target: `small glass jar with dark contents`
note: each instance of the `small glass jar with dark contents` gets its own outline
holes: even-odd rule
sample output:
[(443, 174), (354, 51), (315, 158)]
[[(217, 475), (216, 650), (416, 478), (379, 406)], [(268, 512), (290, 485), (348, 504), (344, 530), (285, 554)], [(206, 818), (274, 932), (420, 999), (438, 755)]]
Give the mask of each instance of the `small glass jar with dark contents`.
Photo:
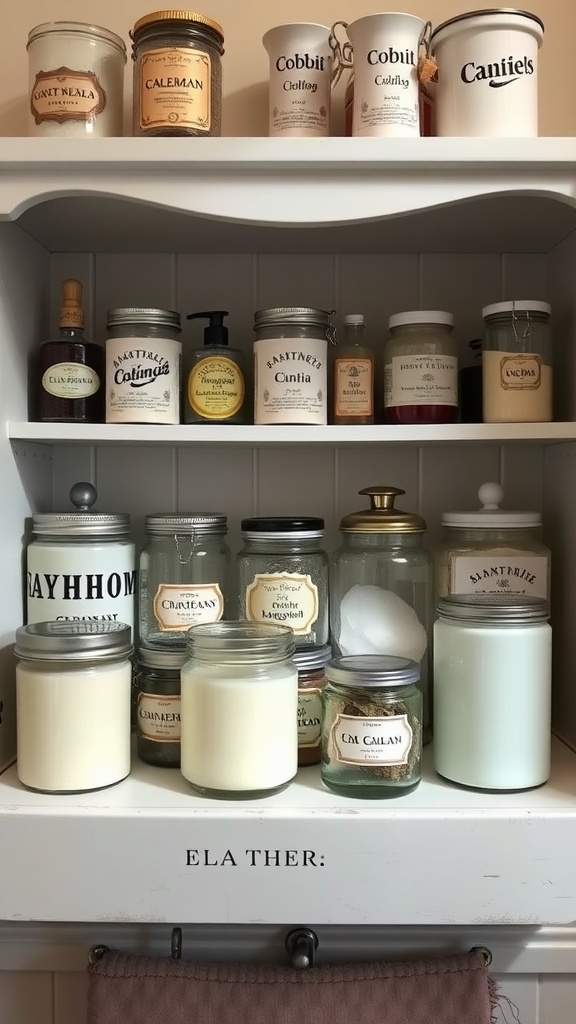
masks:
[(325, 667), (331, 658), (331, 647), (327, 644), (321, 646), (296, 649), (293, 659), (298, 671), (298, 766), (308, 766), (320, 763), (321, 757), (322, 693), (326, 682)]
[(162, 767), (180, 767), (180, 716), (181, 697), (180, 671), (188, 656), (185, 650), (157, 650), (149, 648), (140, 648), (138, 653), (137, 742), (138, 756), (146, 763)]

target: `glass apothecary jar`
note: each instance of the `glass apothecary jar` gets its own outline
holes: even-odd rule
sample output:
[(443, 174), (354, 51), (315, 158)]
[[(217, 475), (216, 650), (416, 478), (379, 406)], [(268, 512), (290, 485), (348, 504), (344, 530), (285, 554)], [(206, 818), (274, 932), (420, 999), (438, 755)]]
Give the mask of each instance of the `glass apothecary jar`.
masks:
[(334, 791), (353, 797), (384, 798), (400, 796), (416, 789), (421, 777), (422, 725), (422, 695), (417, 685), (420, 674), (417, 662), (399, 657), (369, 655), (335, 659), (326, 666), (327, 683), (323, 694), (322, 761), (321, 775), (325, 784)]
[(266, 795), (283, 788), (296, 775), (298, 758), (298, 673), (293, 661), (294, 639), (291, 629), (284, 625), (228, 621), (194, 626), (188, 632), (187, 645), (189, 657), (181, 672), (181, 770), (184, 777), (200, 792), (209, 796), (246, 798)]
[(456, 340), (452, 335), (453, 317), (451, 313), (434, 310), (419, 310), (395, 314), (389, 318), (390, 339), (385, 348), (384, 406), (386, 423), (399, 424), (451, 423), (456, 421), (458, 412), (458, 348)]
[(293, 659), (298, 671), (298, 766), (304, 766), (319, 764), (321, 758), (322, 693), (326, 682), (325, 667), (332, 657), (331, 648), (329, 644), (316, 647), (308, 647), (296, 649)]
[(405, 493), (402, 489), (389, 486), (372, 486), (359, 492), (370, 497), (370, 507), (346, 516), (341, 520), (342, 546), (334, 555), (331, 570), (330, 599), (331, 636), (334, 652), (343, 655), (393, 655), (413, 660), (420, 664), (420, 684), (424, 697), (425, 740), (430, 739), (430, 710), (428, 696), (428, 673), (434, 612), (433, 601), (433, 566), (431, 556), (422, 544), (427, 523), (417, 514), (405, 512), (395, 507), (396, 497)]
[(116, 622), (47, 621), (22, 626), (16, 631), (17, 747), (17, 769), (19, 781), (30, 789), (53, 793), (83, 792), (114, 785), (130, 773), (132, 655), (131, 630), (127, 624)]
[(242, 520), (241, 525), (244, 546), (237, 559), (238, 573), (238, 597), (240, 617), (255, 622), (276, 622), (291, 626), (297, 645), (321, 645), (327, 643), (329, 626), (328, 599), (328, 557), (322, 547), (324, 520), (316, 517), (253, 517)]
[(186, 650), (159, 650), (151, 648), (140, 648), (138, 653), (137, 688), (137, 752), (142, 761), (160, 767), (180, 767), (180, 730), (181, 716), (180, 677), (181, 669), (188, 657)]
[(174, 515), (154, 514), (145, 516), (146, 543), (140, 555), (139, 590), (139, 639), (141, 645), (184, 648), (187, 630), (193, 625), (220, 621), (225, 613), (229, 584), (230, 562), (230, 551), (226, 541), (227, 517), (221, 514), (193, 515), (178, 514)]
[(542, 542), (542, 521), (540, 513), (533, 511), (513, 511), (500, 508), (505, 493), (499, 483), (484, 483), (477, 492), (482, 507), (475, 511), (444, 512), (441, 519), (444, 535), (433, 551), (436, 598), (451, 594), (490, 594), (507, 593), (526, 594), (550, 600), (551, 550)]
[(483, 412), (484, 422), (547, 422), (553, 419), (552, 338), (550, 326), (551, 306), (546, 302), (530, 300), (514, 300), (492, 304), (483, 308), (484, 327), (482, 356)]

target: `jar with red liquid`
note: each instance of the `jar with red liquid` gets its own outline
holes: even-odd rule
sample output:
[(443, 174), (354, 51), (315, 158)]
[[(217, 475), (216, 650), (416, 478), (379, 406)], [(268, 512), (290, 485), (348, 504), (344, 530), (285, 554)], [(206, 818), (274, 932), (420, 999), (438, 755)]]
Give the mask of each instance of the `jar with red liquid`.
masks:
[(389, 319), (390, 338), (385, 348), (385, 369), (384, 392), (385, 422), (392, 424), (427, 424), (456, 422), (458, 410), (458, 358), (457, 341), (452, 337), (453, 317), (449, 312), (434, 310), (418, 310), (394, 314)]

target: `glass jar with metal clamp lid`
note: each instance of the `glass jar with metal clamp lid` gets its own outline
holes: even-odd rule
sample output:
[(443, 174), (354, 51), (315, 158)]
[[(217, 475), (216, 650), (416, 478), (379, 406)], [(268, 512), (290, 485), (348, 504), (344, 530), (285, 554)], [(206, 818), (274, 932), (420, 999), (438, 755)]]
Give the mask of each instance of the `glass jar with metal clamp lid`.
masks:
[(484, 329), (482, 358), (483, 412), (484, 422), (547, 422), (553, 419), (552, 390), (552, 339), (550, 325), (551, 306), (546, 302), (527, 300), (515, 300), (492, 304), (483, 308)]
[(228, 588), (230, 552), (225, 539), (227, 528), (226, 516), (218, 514), (201, 515), (155, 514), (146, 516), (145, 525), (147, 541), (140, 558), (139, 615), (139, 641), (142, 646), (184, 647), (186, 631), (193, 625), (218, 621), (224, 617)]

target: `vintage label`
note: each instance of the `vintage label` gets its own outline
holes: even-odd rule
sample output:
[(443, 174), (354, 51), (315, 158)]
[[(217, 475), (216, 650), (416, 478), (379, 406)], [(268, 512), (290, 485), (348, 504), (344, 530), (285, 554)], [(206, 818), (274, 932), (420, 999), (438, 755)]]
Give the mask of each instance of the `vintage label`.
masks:
[(289, 52), (279, 54), (271, 64), (269, 86), (269, 136), (289, 136), (320, 137), (329, 135), (330, 89), (332, 60), (327, 44), (322, 52)]
[(336, 416), (371, 416), (373, 412), (373, 374), (372, 363), (370, 359), (339, 359), (335, 360), (334, 369), (335, 407), (334, 411)]
[(320, 339), (291, 339), (261, 339), (254, 343), (255, 365), (255, 424), (311, 424), (322, 425), (327, 422), (326, 401), (326, 354), (327, 342)]
[(181, 700), (180, 695), (158, 695), (141, 692), (138, 694), (137, 717), (137, 723), (138, 735), (148, 740), (156, 742), (179, 742), (181, 729)]
[(89, 71), (77, 71), (64, 66), (54, 70), (37, 72), (31, 92), (30, 105), (36, 125), (46, 121), (55, 121), (61, 124), (68, 120), (85, 122), (94, 121), (106, 104), (106, 95), (96, 75)]
[(147, 51), (142, 57), (140, 65), (140, 104), (139, 117), (141, 130), (164, 128), (185, 128), (208, 132), (211, 128), (211, 56), (206, 52), (190, 48), (166, 47)]
[(116, 621), (133, 625), (137, 575), (134, 565), (134, 549), (132, 544), (95, 542), (94, 546), (80, 542), (76, 543), (41, 542), (37, 540), (29, 545), (27, 551), (27, 622), (32, 623), (51, 620), (82, 621)]
[(309, 575), (282, 572), (274, 574), (256, 574), (251, 584), (246, 587), (246, 616), (249, 621), (263, 622), (272, 621), (290, 626), (295, 634), (300, 636), (308, 634), (318, 617), (319, 610), (318, 599), (318, 589)]
[(245, 389), (243, 376), (237, 364), (229, 358), (218, 356), (209, 356), (196, 362), (188, 377), (188, 401), (194, 412), (206, 419), (223, 420), (231, 417), (238, 413), (244, 401)]
[(224, 599), (219, 584), (174, 585), (161, 583), (154, 597), (153, 612), (161, 631), (181, 631), (199, 623), (220, 621), (224, 612)]
[(484, 552), (478, 555), (449, 555), (449, 593), (512, 593), (529, 594), (536, 597), (548, 598), (548, 559), (544, 556), (518, 556)]
[(124, 337), (106, 340), (106, 422), (130, 422), (178, 424), (180, 420), (180, 377), (181, 341), (160, 338), (150, 339)]
[[(391, 38), (389, 45), (361, 50), (355, 46), (354, 59), (355, 71), (354, 92), (353, 135), (420, 135), (417, 66), (418, 54), (418, 39), (401, 34), (398, 39)], [(405, 45), (410, 41), (413, 45)]]
[(43, 374), (41, 383), (44, 390), (51, 395), (62, 398), (79, 399), (90, 397), (98, 391), (100, 386), (100, 378), (94, 370), (82, 364), (61, 362), (50, 366)]
[(413, 405), (436, 405), (457, 406), (458, 357), (448, 356), (420, 355), (393, 356), (385, 368), (385, 407)]
[(503, 389), (508, 390), (513, 389), (530, 390), (539, 389), (541, 382), (541, 372), (542, 362), (540, 356), (533, 354), (513, 354), (502, 356), (500, 360), (500, 382)]
[(298, 691), (298, 747), (303, 748), (317, 747), (320, 743), (322, 716), (322, 705), (321, 690), (317, 688), (305, 688)]
[(351, 764), (366, 764), (388, 766), (407, 764), (413, 737), (413, 731), (406, 714), (374, 718), (363, 718), (338, 714), (331, 730), (331, 737), (336, 750), (337, 760), (342, 763)]

